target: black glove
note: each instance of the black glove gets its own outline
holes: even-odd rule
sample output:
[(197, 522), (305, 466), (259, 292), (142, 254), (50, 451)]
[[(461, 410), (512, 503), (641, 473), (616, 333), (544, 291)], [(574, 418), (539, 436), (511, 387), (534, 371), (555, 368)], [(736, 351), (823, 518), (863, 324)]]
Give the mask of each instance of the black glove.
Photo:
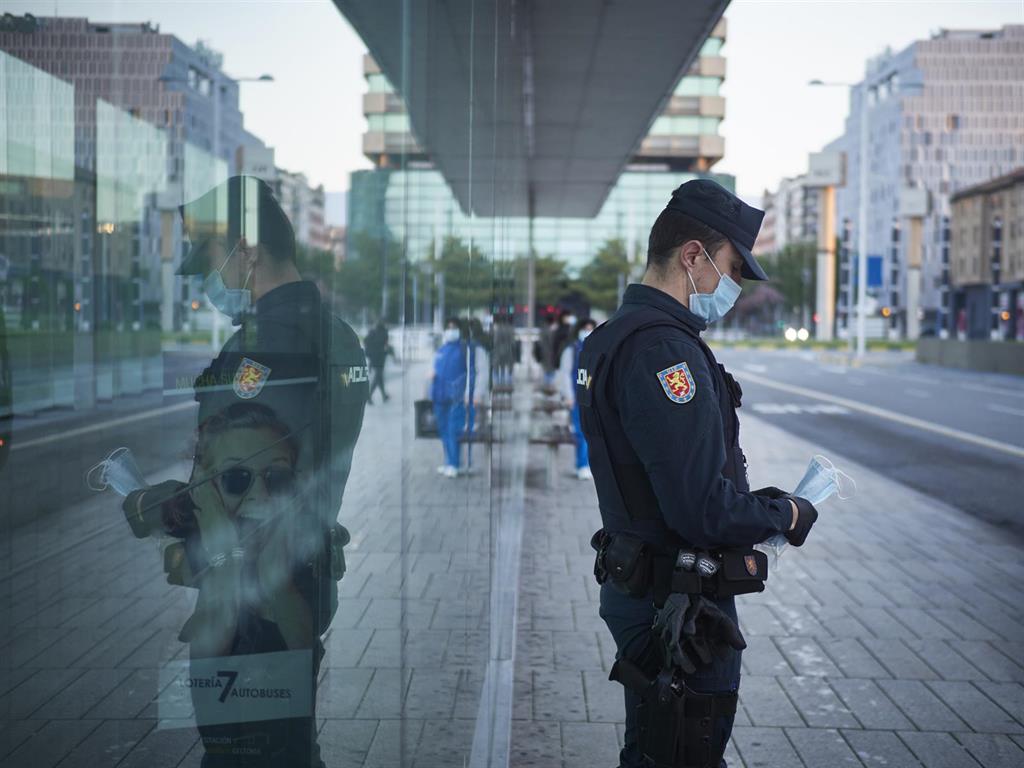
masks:
[(159, 484), (134, 491), (127, 496), (122, 504), (122, 509), (134, 535), (138, 538), (145, 538), (157, 532), (169, 532), (167, 523), (171, 523), (174, 528), (173, 521), (181, 518), (194, 507), (188, 493), (184, 491), (186, 484), (176, 480), (167, 480)]
[(746, 649), (746, 643), (736, 623), (704, 597), (675, 593), (667, 598), (663, 607), (658, 613), (653, 632), (663, 645), (666, 661), (686, 674), (693, 674), (698, 668), (712, 663), (712, 653), (723, 659), (727, 653), (727, 646), (737, 650)]
[(694, 638), (694, 648), (702, 658), (706, 658), (706, 664), (712, 660), (707, 652), (708, 647), (720, 658), (726, 658), (728, 646), (739, 652), (746, 648), (746, 643), (737, 624), (713, 603), (702, 596), (698, 596), (695, 601), (691, 601), (691, 609), (687, 615), (683, 630), (684, 636)]
[(663, 646), (666, 662), (681, 669), (685, 674), (693, 674), (697, 668), (696, 662), (684, 650), (683, 628), (686, 623), (686, 616), (691, 607), (690, 595), (674, 593), (667, 597), (664, 604), (657, 614), (653, 629), (654, 634)]
[(804, 543), (811, 528), (818, 517), (818, 512), (810, 502), (804, 498), (787, 495), (786, 498), (795, 503), (798, 510), (798, 515), (795, 527), (784, 534), (789, 543), (796, 547), (800, 546)]
[(775, 486), (769, 486), (752, 491), (752, 494), (766, 497), (773, 500), (783, 498), (788, 494)]

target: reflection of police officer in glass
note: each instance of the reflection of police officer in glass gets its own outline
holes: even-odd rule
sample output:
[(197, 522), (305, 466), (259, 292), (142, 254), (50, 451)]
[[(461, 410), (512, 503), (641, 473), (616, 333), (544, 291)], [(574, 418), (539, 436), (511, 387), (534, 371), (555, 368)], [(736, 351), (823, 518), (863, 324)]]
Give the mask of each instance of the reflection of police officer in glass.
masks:
[(626, 687), (626, 731), (621, 766), (719, 766), (731, 731), (740, 676), (740, 650), (746, 646), (737, 626), (734, 595), (763, 590), (768, 558), (751, 547), (780, 532), (799, 547), (818, 514), (811, 505), (774, 488), (749, 491), (745, 459), (739, 445), (737, 413), (742, 390), (700, 338), (701, 331), (728, 312), (739, 293), (741, 279), (767, 279), (751, 252), (763, 215), (712, 181), (696, 179), (679, 187), (651, 230), (646, 273), (641, 284), (628, 286), (620, 310), (588, 337), (580, 357), (577, 387), (603, 523), (592, 544), (598, 551), (595, 573), (601, 583), (601, 614), (616, 640), (619, 657), (611, 675)]
[[(367, 379), (364, 355), (352, 328), (330, 314), (313, 282), (302, 280), (295, 263), (295, 241), (293, 228), (265, 183), (254, 177), (233, 177), (180, 209), (192, 247), (178, 273), (204, 275), (203, 287), (212, 304), (240, 327), (194, 384), (201, 430), (242, 404), (261, 406), (286, 430), (281, 438), (295, 445), (295, 482), (307, 513), (303, 517), (305, 539), (319, 539), (319, 546), (306, 548), (302, 561), (288, 564), (303, 587), (301, 595), (317, 636), (325, 632), (337, 604), (337, 584), (344, 571), (343, 548), (349, 533), (336, 522), (367, 397)], [(170, 582), (198, 586), (176, 569), (193, 574), (215, 574), (235, 555), (244, 559), (247, 543), (241, 540), (238, 552), (211, 549), (196, 491), (212, 478), (197, 460), (189, 486), (173, 480), (127, 496), (123, 509), (137, 537), (162, 532), (183, 539), (182, 558), (167, 562)], [(249, 455), (237, 456), (239, 467), (247, 468), (261, 455), (254, 443)], [(246, 765), (260, 764), (250, 747)], [(218, 467), (214, 482), (218, 484), (225, 467)]]

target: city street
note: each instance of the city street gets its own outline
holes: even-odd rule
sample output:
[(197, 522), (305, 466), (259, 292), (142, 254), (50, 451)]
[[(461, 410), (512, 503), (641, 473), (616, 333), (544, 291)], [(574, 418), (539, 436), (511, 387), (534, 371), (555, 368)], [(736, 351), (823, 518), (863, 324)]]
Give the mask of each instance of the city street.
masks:
[(1024, 380), (1018, 377), (973, 372), (916, 364), (909, 352), (871, 352), (862, 365), (849, 366), (844, 352), (752, 349), (716, 346), (722, 361), (742, 385), (745, 394), (741, 417), (750, 413), (794, 435), (820, 444), (827, 455), (842, 454), (890, 479), (1007, 529), (1019, 538), (1024, 532), (1024, 505), (1020, 497), (1020, 479), (1024, 477)]
[[(195, 424), (195, 406), (190, 384), (214, 356), (208, 349), (164, 353), (162, 365), (165, 389), (120, 397), (87, 410), (54, 409), (13, 418), (10, 456), (0, 475), (0, 483), (5, 493), (19, 500), (5, 520), (5, 525), (15, 526), (87, 500), (95, 494), (86, 485), (84, 477), (87, 470), (118, 447), (130, 447), (143, 473), (159, 472), (186, 455)], [(57, 469), (65, 480), (58, 483), (51, 481)]]
[[(615, 651), (598, 611), (589, 537), (600, 522), (593, 485), (574, 479), (569, 448), (559, 449), (553, 485), (546, 485), (548, 449), (526, 447), (534, 395), (532, 382), (519, 377), (512, 410), (495, 415), (503, 439), (487, 462), (475, 452), (476, 473), (452, 482), (435, 474), (440, 445), (412, 437), (412, 401), (420, 397), (426, 366), (411, 361), (390, 379), (391, 402), (369, 408), (341, 518), (352, 532), (338, 613), (328, 636), (320, 683), (320, 743), (330, 766), (460, 766), (489, 758), (512, 766), (544, 768), (612, 764), (622, 738), (621, 687), (606, 680)], [(785, 352), (723, 352), (747, 386), (743, 438), (755, 485), (795, 483), (811, 454), (824, 451), (859, 482), (853, 501), (827, 504), (805, 548), (786, 550), (764, 594), (742, 598), (739, 618), (748, 643), (736, 727), (728, 755), (730, 768), (924, 767), (1016, 768), (1024, 758), (1020, 541), (950, 501), (946, 466), (933, 467), (929, 477), (944, 491), (928, 496), (892, 477), (870, 451), (891, 451), (886, 433), (849, 441), (871, 464), (844, 448), (841, 417), (855, 422), (856, 413), (796, 413), (793, 406), (819, 409), (814, 398), (779, 397), (741, 372), (744, 364), (776, 371), (801, 366), (807, 381), (827, 375), (806, 372), (826, 364)], [(194, 593), (164, 584), (157, 548), (132, 538), (108, 492), (48, 515), (4, 535), (13, 569), (0, 576), (4, 633), (0, 651), (9, 662), (0, 678), (0, 711), (7, 713), (0, 753), (4, 766), (197, 766), (202, 752), (192, 728), (158, 728), (160, 667), (187, 652), (175, 635), (190, 611)], [(144, 419), (110, 429), (96, 441), (130, 442)], [(794, 436), (788, 425), (816, 419), (819, 437)], [(1006, 496), (1012, 475), (1002, 474), (996, 490)], [(494, 478), (506, 478), (507, 491), (493, 488)], [(187, 471), (181, 462), (165, 468), (172, 474)], [(176, 415), (184, 431), (189, 414)]]

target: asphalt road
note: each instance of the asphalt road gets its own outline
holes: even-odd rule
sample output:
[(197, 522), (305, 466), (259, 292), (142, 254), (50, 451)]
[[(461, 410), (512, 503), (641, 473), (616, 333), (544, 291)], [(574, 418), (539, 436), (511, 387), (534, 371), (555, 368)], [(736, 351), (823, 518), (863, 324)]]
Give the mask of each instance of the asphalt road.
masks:
[(11, 450), (6, 463), (0, 470), (0, 525), (18, 526), (35, 518), (86, 500), (95, 495), (85, 484), (84, 475), (88, 469), (118, 447), (130, 447), (143, 474), (160, 471), (191, 454), (197, 408), (190, 389), (179, 385), (195, 378), (212, 359), (211, 352), (192, 351), (185, 353), (167, 353), (164, 357), (164, 390), (122, 397), (87, 410), (52, 409), (32, 416), (17, 416), (13, 421)]
[(753, 350), (720, 346), (714, 351), (743, 387), (743, 413), (751, 413), (795, 435), (818, 443), (827, 452), (844, 456), (919, 491), (1007, 529), (1012, 536), (1024, 537), (1024, 378), (972, 372), (918, 364), (906, 353), (887, 352), (871, 353), (863, 365), (850, 366), (842, 355), (792, 350)]

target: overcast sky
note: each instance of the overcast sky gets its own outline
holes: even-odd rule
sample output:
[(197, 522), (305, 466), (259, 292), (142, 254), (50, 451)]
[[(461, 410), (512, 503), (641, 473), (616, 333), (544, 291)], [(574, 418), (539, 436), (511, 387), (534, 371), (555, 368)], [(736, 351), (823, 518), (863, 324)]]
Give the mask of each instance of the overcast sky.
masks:
[[(896, 51), (940, 28), (995, 28), (1008, 23), (1024, 23), (1024, 0), (818, 0), (812, 1), (734, 0), (728, 9), (727, 78), (722, 92), (727, 98), (727, 117), (721, 128), (726, 140), (726, 157), (714, 169), (736, 175), (739, 194), (754, 199), (781, 178), (805, 171), (807, 155), (840, 134), (847, 108), (846, 89), (807, 87), (809, 78), (848, 82), (862, 77), (865, 59), (890, 46)], [(361, 112), (363, 43), (329, 0), (211, 0), (186, 2), (179, 0), (117, 2), (90, 0), (5, 0), (4, 11), (86, 16), (95, 21), (151, 21), (190, 44), (201, 38), (225, 55), (224, 70), (235, 78), (273, 74), (274, 83), (242, 83), (241, 100), (246, 127), (276, 149), (277, 165), (302, 172), (331, 191), (347, 189), (349, 171), (370, 166), (360, 151), (365, 122)]]

